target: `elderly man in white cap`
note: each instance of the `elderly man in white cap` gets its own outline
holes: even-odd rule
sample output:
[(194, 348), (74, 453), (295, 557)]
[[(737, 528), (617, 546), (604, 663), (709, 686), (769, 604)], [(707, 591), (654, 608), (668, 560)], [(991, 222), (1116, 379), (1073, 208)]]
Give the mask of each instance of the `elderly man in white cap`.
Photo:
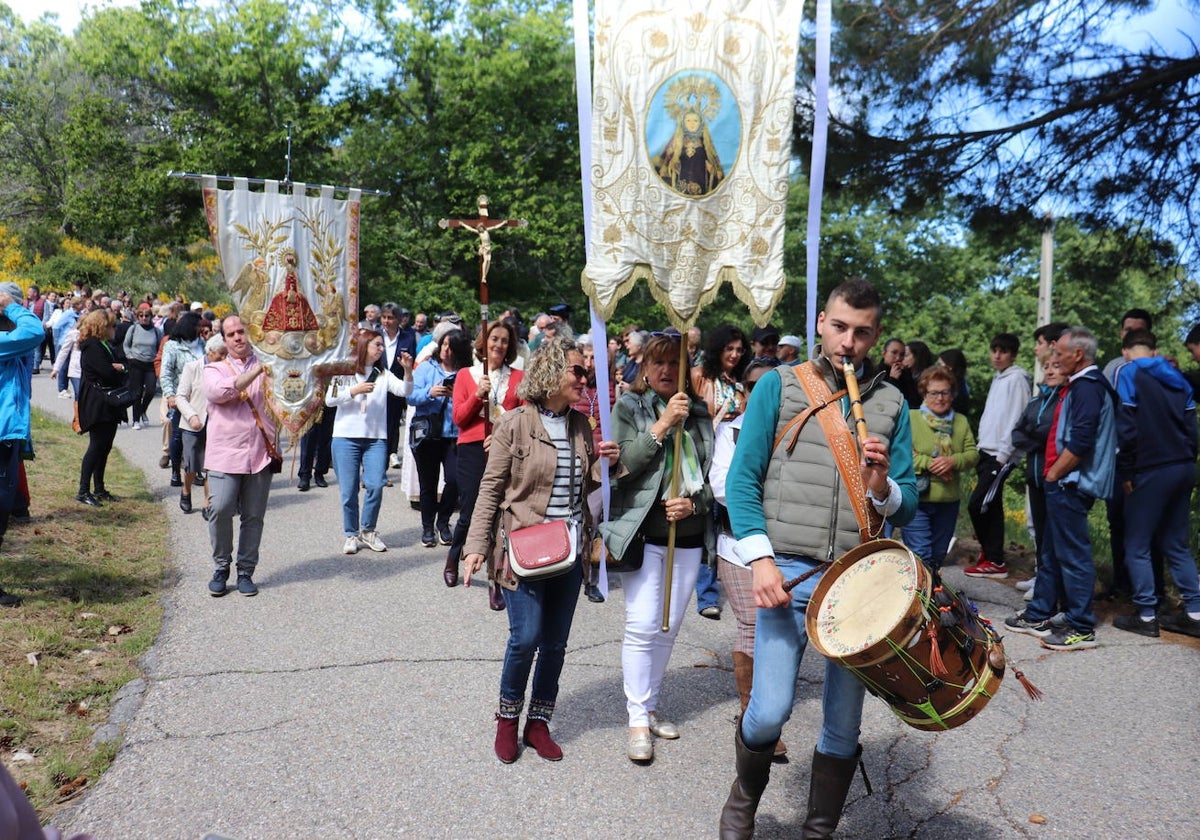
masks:
[(799, 360), (802, 346), (800, 338), (792, 334), (787, 334), (780, 338), (779, 341), (777, 354), (780, 364), (791, 364)]

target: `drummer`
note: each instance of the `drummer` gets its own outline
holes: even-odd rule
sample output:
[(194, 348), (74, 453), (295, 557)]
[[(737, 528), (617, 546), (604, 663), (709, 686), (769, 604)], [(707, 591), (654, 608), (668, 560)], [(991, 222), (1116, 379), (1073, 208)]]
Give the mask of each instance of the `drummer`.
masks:
[[(800, 426), (799, 441), (789, 454), (787, 444), (773, 445), (777, 435), (811, 404), (796, 367), (780, 367), (763, 375), (750, 398), (726, 484), (730, 520), (740, 557), (751, 565), (758, 608), (753, 681), (749, 705), (739, 721), (735, 737), (736, 777), (720, 818), (720, 838), (751, 838), (757, 806), (768, 781), (775, 745), (793, 706), (797, 674), (806, 643), (805, 608), (820, 575), (812, 576), (787, 593), (783, 583), (840, 556), (862, 542), (855, 504), (869, 532), (868, 508), (896, 527), (909, 523), (918, 505), (908, 405), (900, 391), (886, 381), (886, 371), (873, 369), (866, 356), (881, 336), (881, 299), (875, 287), (865, 280), (851, 279), (832, 290), (816, 325), (822, 341), (809, 365), (835, 396), (847, 386), (842, 371), (844, 356), (854, 363), (869, 432), (861, 447), (865, 461), (845, 463), (842, 472), (816, 413)], [(823, 701), (824, 721), (813, 756), (804, 838), (830, 837), (837, 826), (861, 750), (858, 739), (865, 687), (848, 671), (827, 660)], [(855, 424), (847, 396), (842, 396), (839, 407), (848, 429)]]

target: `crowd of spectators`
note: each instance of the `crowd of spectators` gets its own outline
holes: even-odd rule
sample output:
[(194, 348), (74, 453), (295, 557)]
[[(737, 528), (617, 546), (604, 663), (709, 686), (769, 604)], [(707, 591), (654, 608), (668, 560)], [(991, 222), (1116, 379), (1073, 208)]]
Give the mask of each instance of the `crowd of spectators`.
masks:
[[(299, 441), (298, 493), (326, 487), (332, 468), (342, 495), (341, 552), (383, 551), (381, 505), (389, 487), (421, 513), (420, 547), (447, 552), (441, 579), (454, 588), (487, 564), (491, 609), (513, 611), (499, 703), (496, 753), (506, 763), (519, 756), (517, 733), (531, 668), (535, 668), (523, 743), (552, 761), (563, 755), (548, 729), (576, 598), (606, 600), (591, 553), (607, 553), (622, 570), (626, 609), (622, 661), (629, 722), (628, 758), (652, 762), (655, 740), (681, 737), (657, 702), (672, 648), (689, 608), (718, 621), (725, 603), (735, 612), (734, 677), (744, 711), (754, 683), (755, 579), (747, 563), (735, 561), (725, 477), (739, 474), (737, 440), (755, 383), (769, 371), (769, 392), (778, 402), (783, 372), (807, 356), (802, 339), (769, 325), (745, 330), (733, 322), (687, 333), (630, 325), (598, 347), (596, 335), (576, 335), (569, 307), (561, 303), (527, 320), (513, 308), (480, 327), (449, 311), (431, 317), (389, 302), (367, 305), (355, 327), (355, 371), (326, 383), (324, 415)], [(1161, 353), (1150, 313), (1132, 308), (1119, 323), (1122, 352), (1100, 370), (1094, 333), (1066, 323), (1042, 324), (1032, 335), (1036, 366), (1032, 374), (1017, 364), (1023, 338), (1007, 331), (993, 336), (985, 360), (896, 336), (864, 349), (858, 375), (865, 393), (891, 395), (906, 452), (920, 498), (911, 521), (890, 532), (937, 575), (952, 559), (963, 499), (978, 550), (962, 571), (969, 577), (1003, 580), (1011, 576), (1008, 546), (1005, 485), (1023, 483), (1036, 563), (1033, 578), (1018, 582), (1028, 604), (1003, 622), (1006, 630), (1036, 637), (1051, 651), (1097, 647), (1096, 598), (1128, 600), (1112, 624), (1119, 630), (1157, 638), (1162, 630), (1200, 637), (1200, 590), (1188, 519), (1198, 451), (1194, 392), (1199, 380)], [(134, 433), (152, 426), (150, 407), (159, 394), (162, 458), (184, 514), (193, 513), (193, 487), (202, 487), (215, 568), (208, 593), (224, 597), (234, 570), (241, 595), (258, 594), (253, 578), (278, 455), (261, 379), (264, 369), (237, 315), (220, 320), (202, 305), (85, 290), (62, 296), (34, 288), (0, 297), (0, 392), (28, 408), (31, 378), (48, 362), (61, 398), (75, 400), (77, 432), (89, 434), (76, 501), (97, 508), (121, 503), (105, 484), (105, 463), (121, 424)], [(515, 575), (496, 537), (501, 518), (514, 527), (562, 519), (572, 523), (581, 561), (569, 576), (544, 582)], [(28, 424), (0, 421), (2, 523), (28, 521), (30, 500), (19, 451), (30, 435)], [(1087, 513), (1099, 500), (1106, 504), (1113, 560), (1112, 582), (1099, 592)], [(614, 478), (611, 509), (604, 518), (592, 467), (609, 460)], [(985, 393), (970, 394), (967, 366), (987, 363), (993, 371)], [(605, 405), (613, 411), (613, 442), (601, 441), (600, 416)], [(674, 545), (674, 574), (669, 585), (662, 573), (668, 541)], [(1200, 362), (1200, 325), (1184, 341), (1193, 359)], [(126, 385), (131, 402), (116, 406), (109, 392)], [(21, 598), (0, 589), (0, 606), (18, 606)], [(659, 629), (664, 599), (669, 605), (669, 631)], [(607, 364), (607, 392), (597, 371), (598, 355)], [(776, 758), (788, 748), (774, 740), (766, 746)], [(1181, 605), (1169, 600), (1167, 571)]]

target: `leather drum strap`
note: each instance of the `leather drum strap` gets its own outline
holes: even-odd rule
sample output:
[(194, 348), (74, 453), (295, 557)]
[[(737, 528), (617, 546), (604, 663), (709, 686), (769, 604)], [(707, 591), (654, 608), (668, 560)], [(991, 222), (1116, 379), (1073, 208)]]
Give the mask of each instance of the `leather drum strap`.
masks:
[[(857, 521), (861, 540), (865, 542), (875, 538), (881, 531), (883, 518), (867, 500), (867, 488), (862, 478), (858, 446), (840, 408), (840, 399), (845, 390), (833, 394), (812, 361), (792, 367), (807, 396), (810, 408), (798, 415), (801, 419), (788, 450), (790, 454), (799, 436), (799, 429), (811, 414), (816, 414), (833, 455)], [(830, 406), (837, 406), (837, 411), (823, 411)]]

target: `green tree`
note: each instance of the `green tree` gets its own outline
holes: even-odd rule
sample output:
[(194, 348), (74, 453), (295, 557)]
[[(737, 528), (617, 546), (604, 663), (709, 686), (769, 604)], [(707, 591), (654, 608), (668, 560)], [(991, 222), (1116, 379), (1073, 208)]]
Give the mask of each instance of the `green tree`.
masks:
[[(1148, 220), (1180, 242), (1196, 243), (1194, 220), (1200, 211), (1200, 145), (1200, 114), (1193, 104), (1200, 87), (1200, 51), (1193, 37), (1183, 49), (1168, 50), (1158, 42), (1131, 48), (1122, 37), (1134, 17), (1155, 5), (1151, 0), (1127, 0), (1100, 4), (1077, 0), (1049, 4), (1030, 0), (895, 0), (889, 3), (835, 2), (834, 83), (838, 92), (834, 152), (829, 174), (833, 183), (848, 178), (869, 195), (888, 195), (906, 207), (948, 194), (972, 207), (1029, 208), (1040, 205), (1067, 210), (1089, 224), (1112, 226)], [(796, 136), (806, 159), (812, 119), (810, 111), (799, 115)]]
[(529, 228), (506, 231), (494, 237), (494, 258), (489, 276), (491, 299), (528, 308), (562, 300), (583, 305), (578, 278), (584, 262), (577, 123), (574, 102), (573, 55), (566, 20), (570, 3), (522, 0), (501, 5), (485, 0), (420, 0), (408, 4), (408, 15), (390, 16), (382, 3), (376, 17), (381, 36), (376, 55), (383, 68), (380, 84), (356, 90), (350, 107), (357, 117), (346, 134), (342, 162), (350, 178), (387, 185), (392, 195), (370, 207), (370, 225), (364, 225), (364, 284), (371, 298), (395, 298), (428, 309), (450, 306), (469, 312), (478, 279), (477, 239), (461, 231), (445, 233), (437, 228), (439, 218), (475, 216), (477, 195), (489, 195), (493, 217), (527, 217)]
[(60, 141), (67, 120), (68, 103), (77, 90), (86, 87), (84, 78), (72, 67), (63, 37), (53, 26), (41, 21), (26, 26), (7, 5), (0, 3), (0, 216), (24, 227), (52, 218), (55, 228), (62, 224), (68, 187), (67, 156)]

